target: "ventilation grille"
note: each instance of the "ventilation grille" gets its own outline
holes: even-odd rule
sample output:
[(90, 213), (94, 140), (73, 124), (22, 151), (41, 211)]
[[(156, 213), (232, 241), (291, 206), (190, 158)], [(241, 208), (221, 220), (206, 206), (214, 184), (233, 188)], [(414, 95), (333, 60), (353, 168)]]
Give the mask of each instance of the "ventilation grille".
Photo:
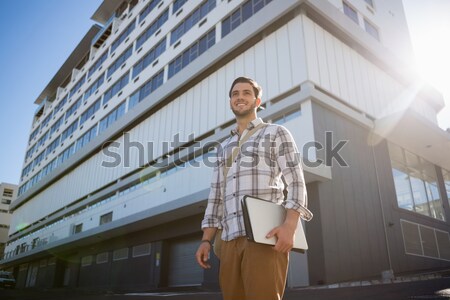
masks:
[(405, 251), (406, 254), (421, 256), (446, 260), (450, 260), (450, 242), (449, 233), (438, 229), (403, 220), (401, 220), (401, 225), (404, 243)]

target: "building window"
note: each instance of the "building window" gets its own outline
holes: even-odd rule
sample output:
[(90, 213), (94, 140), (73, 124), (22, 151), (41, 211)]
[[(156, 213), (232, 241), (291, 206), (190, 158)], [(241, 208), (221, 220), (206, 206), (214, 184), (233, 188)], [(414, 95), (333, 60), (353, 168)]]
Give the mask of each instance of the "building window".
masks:
[(115, 82), (113, 86), (105, 92), (103, 100), (103, 105), (105, 104), (121, 90), (128, 84), (129, 80), (129, 73), (131, 72), (128, 72), (122, 76), (119, 80)]
[(99, 77), (86, 91), (84, 95), (84, 100), (88, 99), (91, 95), (95, 93), (104, 82), (104, 73), (99, 76)]
[(55, 114), (61, 110), (67, 101), (68, 97), (68, 95), (66, 95), (55, 107), (54, 112)]
[(357, 24), (359, 24), (358, 15), (356, 10), (351, 7), (345, 2), (343, 2), (343, 6), (344, 14), (346, 15)]
[(166, 38), (163, 39), (147, 53), (133, 68), (132, 74), (132, 78), (134, 78), (143, 70), (148, 66), (151, 64), (165, 51), (166, 47)]
[(87, 256), (85, 256), (81, 258), (81, 266), (84, 267), (92, 265), (93, 260), (93, 256), (91, 255)]
[(13, 197), (13, 191), (12, 189), (4, 188), (3, 195), (3, 196), (8, 197)]
[(100, 106), (100, 98), (98, 98), (86, 111), (81, 114), (80, 119), (80, 127), (85, 122), (99, 110)]
[(143, 256), (150, 255), (151, 251), (151, 244), (149, 243), (145, 244), (139, 245), (133, 247), (132, 253), (132, 257), (138, 257)]
[(2, 199), (1, 202), (3, 204), (9, 205), (11, 202), (11, 200), (7, 199)]
[(380, 40), (379, 36), (379, 32), (377, 28), (371, 23), (368, 20), (364, 19), (364, 23), (366, 32), (370, 34), (373, 37), (379, 41)]
[(107, 72), (107, 78), (111, 77), (114, 73), (115, 71), (119, 69), (132, 54), (133, 50), (131, 45), (127, 50), (116, 59), (108, 69)]
[(175, 0), (173, 4), (172, 14), (176, 13), (187, 1), (188, 0)]
[(301, 116), (301, 110), (298, 108), (294, 110), (286, 113), (281, 116), (274, 119), (273, 119), (272, 123), (280, 125), (285, 123), (300, 116)]
[(123, 260), (128, 259), (129, 253), (129, 249), (127, 248), (121, 248), (123, 249), (118, 249), (113, 252), (113, 261)]
[(76, 149), (75, 151), (77, 151), (83, 147), (88, 143), (94, 138), (97, 136), (97, 124), (96, 124), (84, 134), (77, 140)]
[(108, 52), (106, 51), (94, 64), (89, 70), (88, 73), (88, 78), (90, 78), (96, 70), (100, 68), (100, 67), (107, 58), (108, 56)]
[(392, 170), (397, 197), (397, 201), (400, 208), (437, 219), (446, 221), (443, 208), (442, 200), (440, 196), (436, 173), (434, 165), (420, 157), (400, 147), (390, 143), (389, 146), (389, 153), (391, 158)]
[(164, 76), (164, 70), (163, 68), (160, 72), (155, 75), (148, 81), (143, 85), (134, 93), (130, 96), (128, 107), (128, 111), (140, 102), (146, 97), (149, 95), (160, 86), (163, 84)]
[(248, 0), (233, 12), (226, 18), (222, 22), (222, 37), (224, 37), (243, 23), (251, 17), (265, 6), (273, 0)]
[(168, 19), (168, 9), (166, 9), (143, 33), (139, 36), (136, 42), (136, 49), (138, 49), (160, 28)]
[(171, 31), (171, 35), (170, 42), (172, 46), (175, 42), (179, 39), (194, 26), (211, 11), (215, 8), (216, 4), (216, 0), (206, 0), (196, 9), (180, 24), (173, 30)]
[(105, 117), (100, 121), (99, 126), (99, 134), (108, 128), (112, 124), (122, 116), (125, 114), (125, 101), (123, 101), (119, 106), (112, 111)]
[(84, 83), (86, 79), (86, 76), (83, 75), (83, 76), (74, 86), (70, 91), (69, 94), (69, 98), (73, 96), (81, 87)]
[(96, 259), (96, 263), (98, 264), (107, 263), (109, 259), (109, 254), (108, 252), (105, 252), (97, 254)]
[(443, 169), (442, 169), (444, 181), (447, 196), (447, 200), (449, 201), (450, 204), (450, 171)]
[(139, 16), (139, 24), (156, 6), (163, 0), (152, 0), (142, 11)]
[(68, 127), (62, 132), (61, 137), (61, 143), (65, 141), (71, 134), (77, 130), (78, 126), (78, 119), (77, 119)]
[(59, 155), (58, 159), (58, 163), (56, 164), (60, 165), (69, 158), (75, 153), (75, 143), (73, 143)]
[(135, 20), (133, 20), (133, 21), (124, 31), (112, 44), (111, 47), (111, 53), (113, 53), (117, 48), (131, 33), (135, 28)]
[(99, 225), (102, 225), (108, 223), (112, 221), (113, 212), (108, 212), (110, 213), (105, 214), (101, 216), (100, 215), (100, 220)]
[(60, 136), (58, 136), (54, 141), (49, 144), (46, 150), (46, 152), (45, 156), (48, 156), (50, 154), (59, 146), (60, 142)]
[(71, 115), (75, 114), (76, 110), (80, 107), (82, 98), (81, 95), (75, 102), (66, 112), (65, 117), (64, 119), (67, 120)]
[(83, 223), (82, 223), (75, 225), (73, 228), (73, 234), (76, 234), (82, 232), (83, 227)]
[(169, 63), (169, 68), (168, 75), (169, 79), (184, 68), (199, 56), (215, 44), (215, 28), (214, 28), (202, 37), (189, 48)]
[(373, 8), (374, 7), (373, 0), (364, 0), (365, 2)]
[(62, 116), (51, 126), (50, 131), (50, 135), (51, 135), (59, 129), (62, 124), (64, 120), (63, 116)]

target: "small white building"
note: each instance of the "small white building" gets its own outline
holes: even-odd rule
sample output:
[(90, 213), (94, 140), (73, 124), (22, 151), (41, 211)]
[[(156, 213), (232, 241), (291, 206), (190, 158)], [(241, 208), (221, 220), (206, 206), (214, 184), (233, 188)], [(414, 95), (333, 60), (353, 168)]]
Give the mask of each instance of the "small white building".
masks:
[(10, 210), (10, 206), (13, 201), (17, 198), (17, 194), (18, 186), (14, 184), (4, 183), (0, 183), (0, 195), (1, 199), (0, 204), (0, 256), (3, 257), (5, 247), (8, 240), (8, 234), (10, 226), (12, 213)]

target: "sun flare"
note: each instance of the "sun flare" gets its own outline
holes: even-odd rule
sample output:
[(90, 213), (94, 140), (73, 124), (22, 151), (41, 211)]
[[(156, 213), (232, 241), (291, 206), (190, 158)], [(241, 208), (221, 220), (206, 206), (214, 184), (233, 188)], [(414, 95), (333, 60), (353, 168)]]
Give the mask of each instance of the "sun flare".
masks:
[(437, 20), (434, 22), (430, 22), (426, 24), (421, 23), (421, 29), (411, 33), (411, 37), (416, 60), (415, 65), (418, 73), (422, 80), (429, 83), (440, 91), (443, 95), (445, 102), (445, 108), (441, 110), (438, 116), (438, 121), (440, 126), (445, 129), (450, 127), (450, 37), (450, 21)]

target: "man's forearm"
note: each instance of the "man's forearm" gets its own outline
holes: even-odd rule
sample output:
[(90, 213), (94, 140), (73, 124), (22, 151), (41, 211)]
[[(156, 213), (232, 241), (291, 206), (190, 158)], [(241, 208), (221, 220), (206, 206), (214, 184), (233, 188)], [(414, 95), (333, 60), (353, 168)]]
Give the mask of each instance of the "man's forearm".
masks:
[(217, 231), (217, 228), (213, 227), (206, 227), (208, 228), (203, 228), (203, 235), (202, 240), (205, 240), (212, 241)]

